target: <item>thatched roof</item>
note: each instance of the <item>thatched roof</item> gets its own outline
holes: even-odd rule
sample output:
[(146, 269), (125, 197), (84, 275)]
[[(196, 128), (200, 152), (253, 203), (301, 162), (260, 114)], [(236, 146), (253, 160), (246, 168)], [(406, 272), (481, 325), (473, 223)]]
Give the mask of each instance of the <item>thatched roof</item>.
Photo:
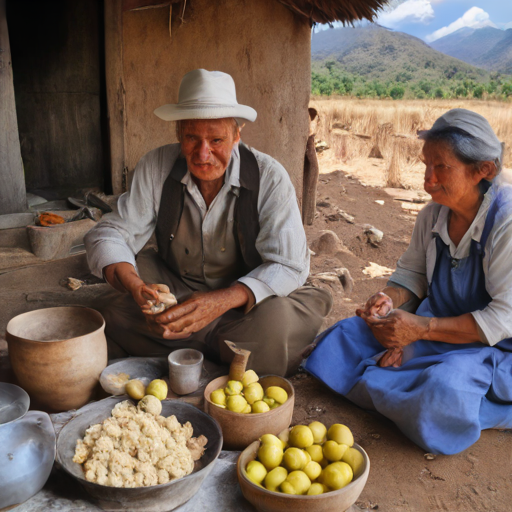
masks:
[[(344, 23), (350, 23), (354, 21), (364, 19), (373, 20), (377, 13), (377, 10), (386, 4), (391, 0), (277, 0), (297, 14), (301, 17), (307, 19), (312, 26), (314, 23), (325, 24), (340, 21)], [(122, 0), (123, 4), (123, 11), (138, 10), (165, 6), (178, 3), (182, 4), (183, 11), (187, 4), (186, 0)]]
[(340, 21), (344, 23), (350, 23), (357, 20), (365, 19), (372, 20), (376, 15), (378, 10), (389, 2), (389, 0), (277, 0), (297, 14), (308, 19), (311, 24), (317, 23), (324, 24)]

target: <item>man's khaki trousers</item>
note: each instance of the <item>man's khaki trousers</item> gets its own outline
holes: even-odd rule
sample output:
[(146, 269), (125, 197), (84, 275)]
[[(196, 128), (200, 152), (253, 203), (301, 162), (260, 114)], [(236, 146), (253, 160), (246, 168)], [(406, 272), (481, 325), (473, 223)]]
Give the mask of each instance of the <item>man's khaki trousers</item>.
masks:
[[(174, 350), (182, 348), (194, 348), (204, 353), (206, 357), (218, 363), (230, 364), (233, 353), (225, 348), (224, 339), (233, 342), (240, 348), (252, 351), (248, 367), (261, 374), (289, 375), (295, 373), (301, 361), (301, 353), (316, 337), (324, 319), (332, 307), (332, 296), (325, 290), (304, 285), (286, 297), (273, 296), (262, 301), (245, 314), (240, 310), (231, 310), (198, 332), (183, 340), (166, 340), (151, 331), (139, 307), (130, 295), (118, 293), (102, 312), (106, 321), (106, 334), (108, 343), (109, 359), (131, 356), (146, 357), (167, 355)], [(166, 284), (181, 303), (195, 291), (168, 269), (153, 250), (140, 252), (137, 262), (139, 273), (146, 283)]]

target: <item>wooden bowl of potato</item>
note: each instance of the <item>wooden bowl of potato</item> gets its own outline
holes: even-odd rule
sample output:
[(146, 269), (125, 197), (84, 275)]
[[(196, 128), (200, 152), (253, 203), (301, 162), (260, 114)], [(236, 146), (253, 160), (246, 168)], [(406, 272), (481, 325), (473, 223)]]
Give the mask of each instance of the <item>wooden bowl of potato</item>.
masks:
[(260, 512), (331, 512), (335, 511), (340, 512), (348, 511), (357, 500), (362, 492), (368, 478), (370, 467), (370, 459), (362, 447), (355, 443), (351, 446), (362, 454), (363, 463), (358, 471), (354, 473), (352, 481), (343, 488), (316, 495), (293, 495), (270, 491), (262, 486), (257, 485), (248, 478), (246, 468), (250, 461), (256, 460), (260, 444), (259, 440), (250, 444), (241, 454), (237, 463), (237, 474), (240, 487), (245, 498)]
[(294, 388), (288, 380), (279, 376), (269, 375), (260, 377), (259, 382), (265, 391), (272, 386), (279, 386), (287, 392), (288, 398), (283, 404), (266, 412), (245, 414), (234, 412), (216, 405), (211, 401), (210, 396), (213, 391), (225, 387), (229, 380), (228, 376), (220, 377), (211, 381), (205, 388), (204, 395), (205, 412), (217, 420), (221, 427), (224, 441), (223, 448), (230, 450), (242, 450), (265, 433), (272, 433), (276, 435), (290, 426), (292, 418), (295, 398)]

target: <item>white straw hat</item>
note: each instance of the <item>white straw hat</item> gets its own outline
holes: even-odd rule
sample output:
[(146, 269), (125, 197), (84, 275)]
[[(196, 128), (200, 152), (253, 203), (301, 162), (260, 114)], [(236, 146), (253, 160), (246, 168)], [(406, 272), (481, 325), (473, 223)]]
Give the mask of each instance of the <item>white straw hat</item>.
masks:
[(236, 97), (235, 83), (230, 75), (219, 71), (209, 71), (202, 69), (197, 69), (186, 74), (181, 81), (178, 100), (178, 104), (168, 104), (158, 107), (154, 112), (158, 117), (166, 121), (174, 121), (190, 119), (205, 119), (238, 118), (254, 122), (257, 116), (256, 111), (251, 107), (238, 104)]

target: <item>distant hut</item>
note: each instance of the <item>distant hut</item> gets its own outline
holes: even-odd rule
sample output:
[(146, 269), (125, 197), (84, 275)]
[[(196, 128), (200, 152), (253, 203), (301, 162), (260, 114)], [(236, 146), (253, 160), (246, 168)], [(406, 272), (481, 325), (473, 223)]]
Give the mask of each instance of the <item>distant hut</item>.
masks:
[[(158, 146), (175, 141), (174, 126), (157, 118), (152, 111), (160, 105), (176, 101), (179, 83), (185, 73), (196, 68), (225, 71), (234, 77), (239, 101), (256, 109), (259, 119), (243, 128), (242, 137), (245, 142), (277, 158), (290, 174), (299, 198), (302, 194), (304, 161), (309, 119), (311, 26), (316, 23), (347, 22), (365, 18), (372, 19), (386, 0), (47, 0), (0, 0), (0, 42), (2, 50), (0, 68), (0, 213), (18, 212), (26, 208), (25, 187), (48, 198), (64, 197), (76, 189), (96, 186), (108, 192), (119, 193), (126, 189), (127, 177), (143, 154)], [(12, 75), (7, 26), (9, 26)]]

